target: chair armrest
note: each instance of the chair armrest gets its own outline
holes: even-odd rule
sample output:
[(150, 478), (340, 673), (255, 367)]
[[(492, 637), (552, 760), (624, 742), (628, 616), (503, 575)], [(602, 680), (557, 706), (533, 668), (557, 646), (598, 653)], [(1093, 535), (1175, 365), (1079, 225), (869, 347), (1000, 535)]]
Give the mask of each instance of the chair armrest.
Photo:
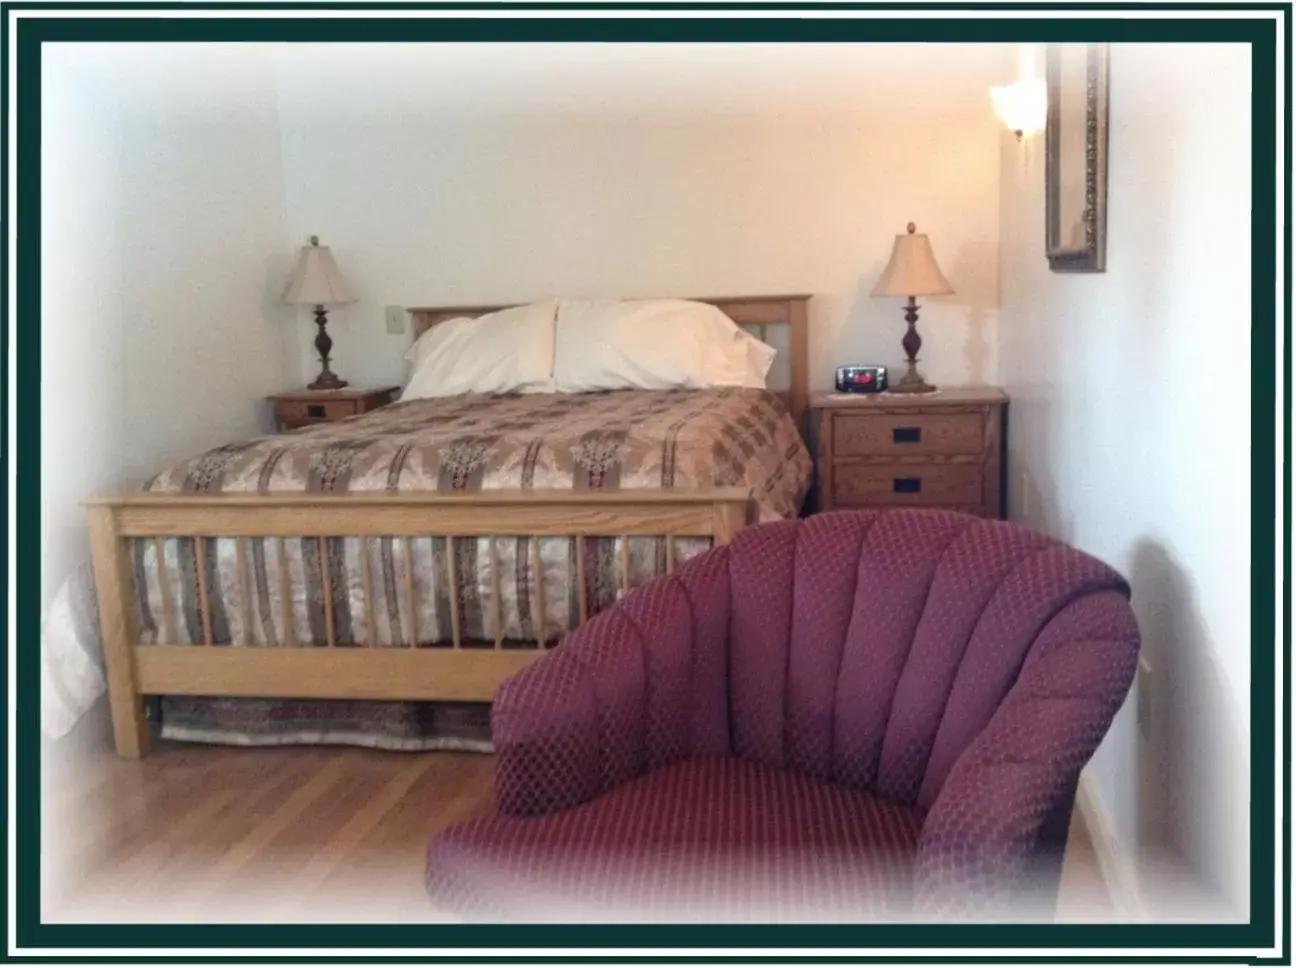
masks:
[(534, 815), (565, 809), (590, 799), (652, 767), (686, 755), (728, 752), (728, 719), (725, 698), (726, 643), (729, 614), (727, 547), (698, 555), (675, 574), (646, 583), (566, 637), (557, 648), (505, 682), (497, 692), (492, 711), (492, 733), (496, 751), (495, 786), (499, 810), (515, 815)]
[(1110, 591), (1086, 596), (1060, 613), (1041, 632), (1014, 685), (986, 727), (957, 760), (924, 821), (915, 868), (915, 914), (945, 919), (1022, 912), (1039, 903), (1052, 904), (1066, 835), (1065, 826), (1081, 769), (1091, 758), (1128, 693), (1137, 665), (1139, 637), (1133, 614), (1122, 592)]

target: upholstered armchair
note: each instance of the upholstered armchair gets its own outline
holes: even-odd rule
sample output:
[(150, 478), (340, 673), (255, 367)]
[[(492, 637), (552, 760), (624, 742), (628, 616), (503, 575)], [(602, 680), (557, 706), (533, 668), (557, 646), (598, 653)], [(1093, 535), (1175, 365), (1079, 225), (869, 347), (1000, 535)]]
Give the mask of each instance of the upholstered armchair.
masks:
[(1109, 727), (1135, 675), (1139, 639), (1124, 580), (1100, 561), (1023, 527), (950, 513), (907, 509), (832, 513), (755, 527), (626, 596), (500, 688), (492, 711), (498, 813), (441, 832), (428, 848), (428, 885), (435, 904), (463, 916), (529, 920), (600, 918), (977, 918), (1052, 910), (1078, 776)]

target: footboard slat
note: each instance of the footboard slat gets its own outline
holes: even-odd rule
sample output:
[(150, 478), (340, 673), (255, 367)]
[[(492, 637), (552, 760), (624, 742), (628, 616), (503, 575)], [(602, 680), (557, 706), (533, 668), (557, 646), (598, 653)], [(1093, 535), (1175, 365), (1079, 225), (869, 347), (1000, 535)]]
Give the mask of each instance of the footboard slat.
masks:
[(243, 626), (243, 633), (246, 643), (250, 645), (254, 644), (251, 586), (248, 570), (244, 537), (235, 537), (235, 542), (237, 575), (241, 602), (241, 614)]
[(534, 628), (536, 641), (542, 647), (546, 643), (545, 616), (544, 577), (541, 556), (540, 539), (534, 536), (530, 538), (531, 556), (531, 568), (535, 592), (534, 599)]
[(334, 609), (332, 579), (329, 559), (328, 538), (318, 538), (318, 553), (320, 558), (326, 637), (326, 646), (331, 648), (336, 645)]
[(504, 636), (502, 600), (502, 582), (497, 551), (497, 543), (496, 538), (493, 534), (488, 541), (488, 548), (490, 560), (490, 571), (492, 578), (492, 596), (494, 627), (494, 647), (497, 651), (502, 649)]
[(446, 534), (446, 550), (447, 570), (449, 589), (449, 604), (452, 635), (452, 646), (456, 649), (462, 648), (459, 606), (459, 586), (455, 554), (454, 537)]
[(586, 543), (586, 538), (584, 534), (576, 535), (576, 571), (578, 587), (578, 597), (579, 619), (582, 624), (588, 620), (588, 592), (585, 563)]
[(367, 642), (371, 645), (377, 642), (377, 628), (373, 601), (374, 595), (371, 568), (371, 538), (360, 538), (360, 565), (362, 581), (367, 638)]
[(177, 640), (177, 636), (169, 575), (166, 568), (165, 543), (162, 538), (154, 538), (154, 545), (158, 561), (159, 585), (163, 608), (163, 634), (171, 641)]
[(206, 540), (200, 536), (194, 539), (195, 570), (198, 588), (199, 610), (205, 646), (213, 646), (213, 636), (210, 605), (208, 591), (206, 564)]
[(288, 647), (294, 646), (293, 616), (292, 597), (287, 558), (287, 543), (285, 537), (280, 537), (277, 542), (277, 548), (279, 583), (283, 628), (281, 644)]
[(622, 534), (619, 540), (620, 545), (619, 564), (619, 592), (623, 595), (630, 589), (630, 569), (629, 546), (630, 538), (629, 534)]
[[(750, 500), (742, 488), (691, 491), (499, 492), (464, 494), (135, 494), (89, 501), (92, 554), (116, 743), (120, 755), (136, 758), (148, 750), (143, 696), (174, 695), (413, 701), (489, 701), (500, 684), (610, 602), (662, 567), (660, 561), (632, 576), (631, 540), (665, 540), (668, 572), (674, 569), (677, 538), (701, 538), (723, 545), (744, 525)], [(543, 541), (557, 536), (574, 542), (576, 594), (551, 602), (555, 582), (546, 583)], [(132, 541), (157, 554), (157, 569), (134, 574), (129, 553)], [(421, 542), (432, 542), (432, 577), (414, 573)], [(186, 551), (168, 568), (166, 541), (193, 552), (192, 573)], [(518, 549), (515, 559), (501, 560), (500, 537), (507, 537)], [(434, 628), (427, 619), (425, 593), (438, 597)], [(449, 620), (438, 612), (442, 581), (448, 585)], [(136, 612), (148, 621), (148, 643), (134, 627)], [(183, 581), (184, 599), (172, 594), (176, 567)], [(504, 641), (520, 619), (523, 642)], [(591, 540), (600, 542), (597, 560), (588, 558)], [(305, 602), (304, 624), (298, 627), (298, 599)], [(444, 575), (440, 575), (440, 540), (444, 540)], [(156, 580), (160, 588), (135, 587)]]
[(403, 541), (404, 555), (404, 567), (406, 606), (408, 614), (408, 626), (409, 632), (406, 644), (408, 648), (416, 648), (419, 633), (413, 575), (414, 567), (412, 537), (406, 536)]

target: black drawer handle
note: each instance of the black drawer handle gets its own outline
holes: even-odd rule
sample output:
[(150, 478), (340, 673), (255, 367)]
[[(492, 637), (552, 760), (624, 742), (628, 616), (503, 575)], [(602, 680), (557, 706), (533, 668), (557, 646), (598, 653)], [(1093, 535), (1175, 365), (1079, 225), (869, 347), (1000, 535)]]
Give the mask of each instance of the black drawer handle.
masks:
[(917, 427), (897, 427), (893, 429), (893, 443), (899, 444), (904, 443), (918, 443), (921, 439), (921, 428)]
[(320, 405), (307, 405), (307, 416), (311, 418), (324, 418), (326, 415), (324, 405)]
[(898, 477), (893, 479), (893, 493), (917, 493), (921, 492), (922, 484), (922, 479), (918, 477)]

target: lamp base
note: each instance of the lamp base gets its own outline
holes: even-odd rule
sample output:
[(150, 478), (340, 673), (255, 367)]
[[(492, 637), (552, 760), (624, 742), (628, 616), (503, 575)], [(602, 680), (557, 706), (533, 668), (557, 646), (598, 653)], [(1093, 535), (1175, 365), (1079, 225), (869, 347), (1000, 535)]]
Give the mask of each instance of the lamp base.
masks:
[(348, 382), (339, 378), (329, 370), (319, 376), (316, 380), (308, 384), (307, 388), (311, 390), (333, 390), (345, 388), (349, 385)]
[(929, 393), (936, 392), (938, 388), (926, 382), (926, 381), (914, 371), (909, 373), (898, 383), (888, 387), (888, 393)]
[(315, 346), (320, 356), (322, 368), (315, 381), (307, 385), (309, 390), (334, 390), (343, 388), (348, 385), (346, 381), (339, 378), (329, 367), (330, 359), (329, 354), (333, 344), (326, 330), (327, 317), (325, 308), (321, 305), (315, 307), (315, 321), (318, 327), (318, 331), (315, 341)]
[(907, 329), (901, 343), (906, 353), (907, 371), (904, 377), (896, 384), (887, 389), (892, 393), (933, 393), (937, 388), (924, 380), (917, 370), (918, 354), (921, 348), (922, 341), (916, 327), (919, 307), (912, 295), (904, 308)]

